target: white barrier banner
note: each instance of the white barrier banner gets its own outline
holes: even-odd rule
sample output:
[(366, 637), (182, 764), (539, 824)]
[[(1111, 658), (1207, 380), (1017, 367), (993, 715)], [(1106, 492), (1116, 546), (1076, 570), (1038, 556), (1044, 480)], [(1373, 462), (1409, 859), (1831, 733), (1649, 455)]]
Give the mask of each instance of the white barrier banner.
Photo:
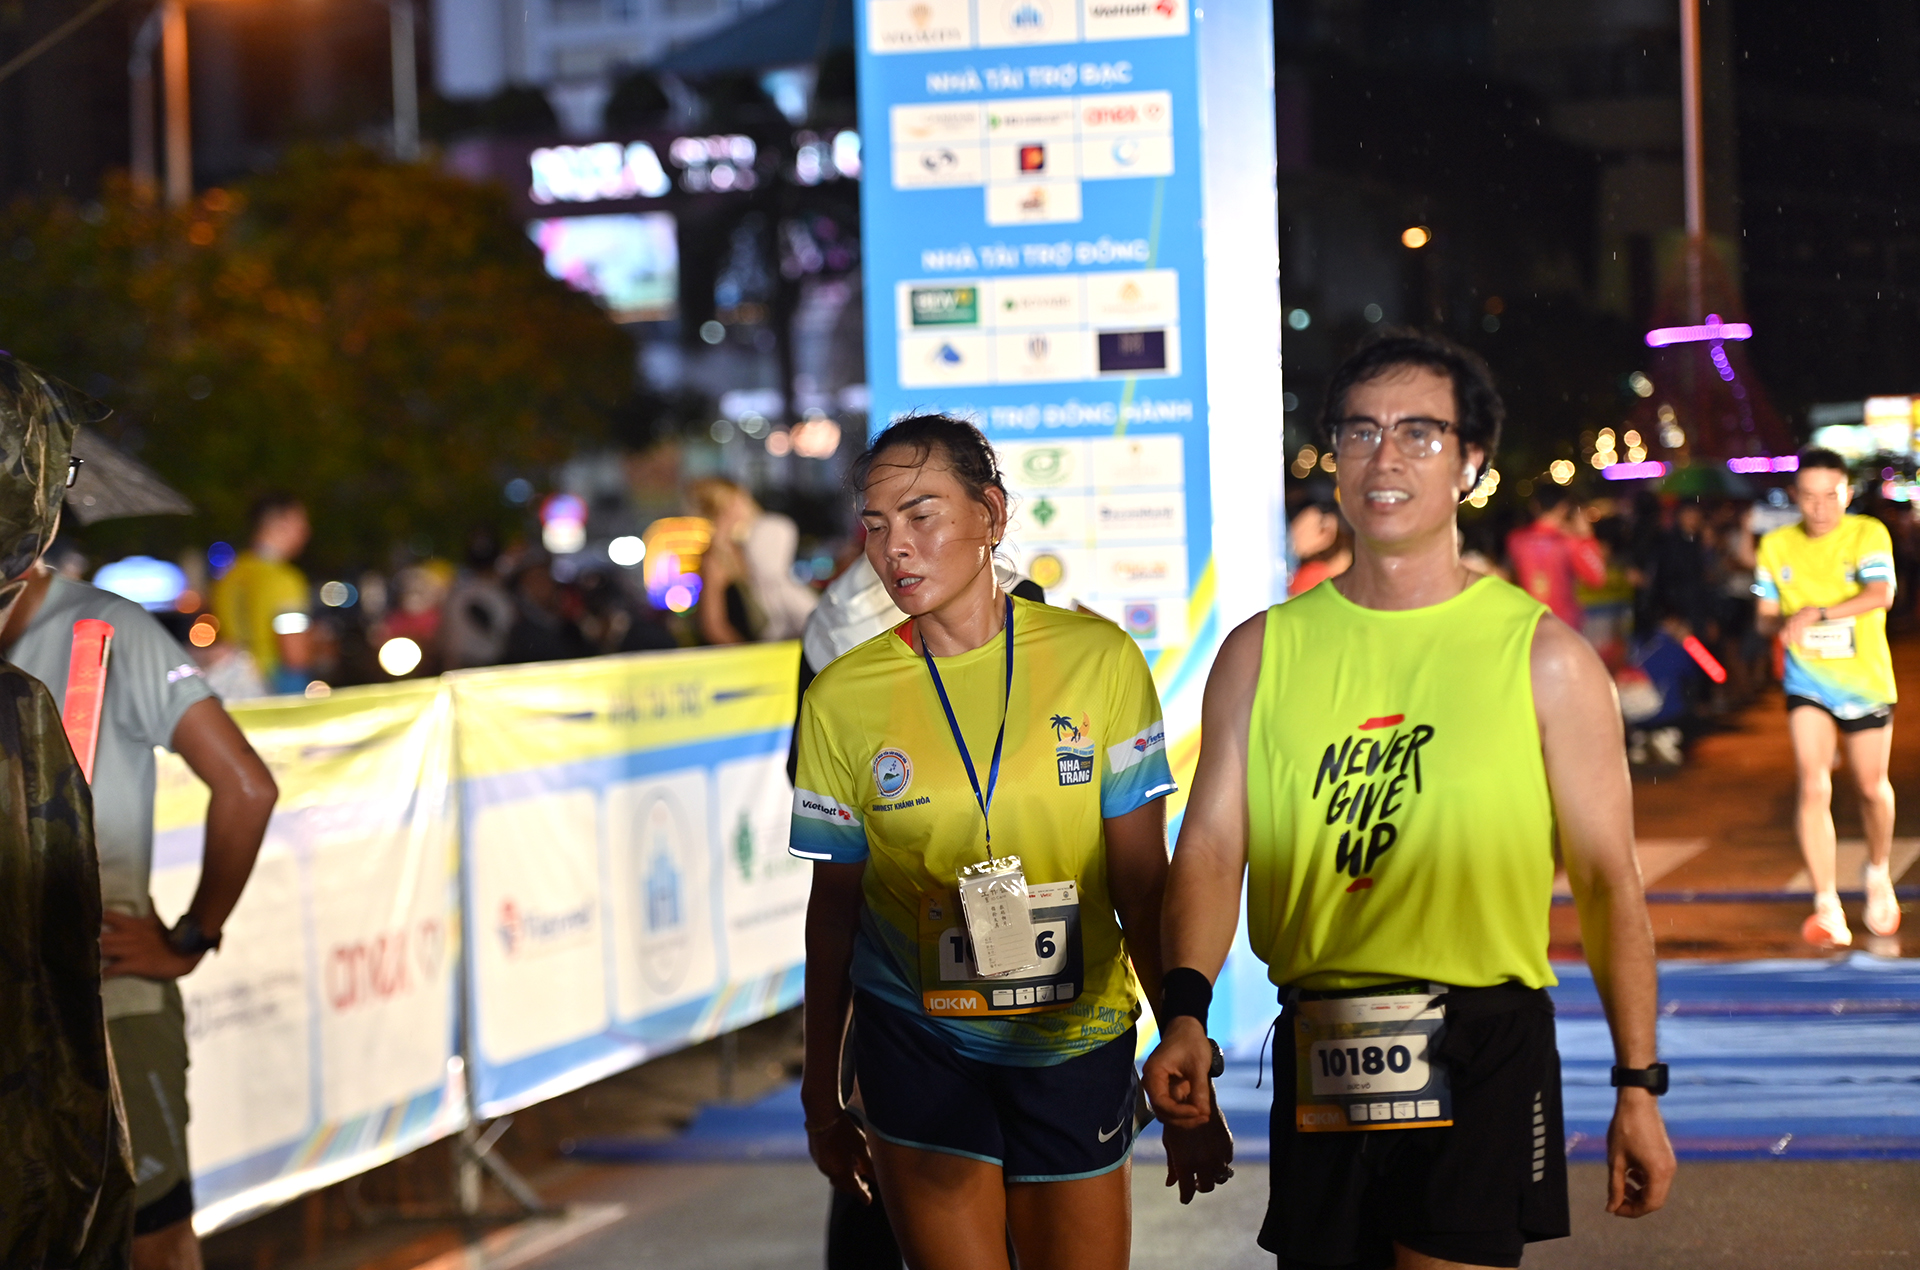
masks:
[(461, 767), (461, 800), (468, 838), (467, 904), (471, 922), (473, 1102), (480, 1117), (496, 1116), (786, 1008), (799, 1000), (808, 870), (785, 853), (791, 793), (784, 767), (794, 714), (798, 648), (795, 644), (611, 658), (451, 675)]
[[(455, 1011), (457, 845), (452, 810), (450, 698), (436, 683), (417, 683), (339, 693), (323, 701), (281, 700), (236, 705), (232, 712), (273, 772), (282, 792), (252, 877), (224, 932), (223, 948), (181, 982), (190, 1044), (188, 1145), (195, 1172), (196, 1227), (208, 1231), (396, 1157), (463, 1127), (467, 1113)], [(164, 920), (183, 912), (198, 881), (207, 791), (176, 756), (161, 756), (153, 896)]]

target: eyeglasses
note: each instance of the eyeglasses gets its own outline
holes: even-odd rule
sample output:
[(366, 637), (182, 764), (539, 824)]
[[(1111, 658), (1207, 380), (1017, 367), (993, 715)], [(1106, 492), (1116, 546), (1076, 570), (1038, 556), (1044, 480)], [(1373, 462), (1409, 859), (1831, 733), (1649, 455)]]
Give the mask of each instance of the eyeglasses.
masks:
[(1409, 459), (1422, 460), (1441, 453), (1445, 431), (1455, 426), (1452, 422), (1412, 416), (1384, 426), (1369, 418), (1354, 418), (1337, 421), (1332, 429), (1336, 453), (1340, 459), (1358, 461), (1368, 459), (1379, 449), (1384, 437), (1390, 433), (1400, 454)]

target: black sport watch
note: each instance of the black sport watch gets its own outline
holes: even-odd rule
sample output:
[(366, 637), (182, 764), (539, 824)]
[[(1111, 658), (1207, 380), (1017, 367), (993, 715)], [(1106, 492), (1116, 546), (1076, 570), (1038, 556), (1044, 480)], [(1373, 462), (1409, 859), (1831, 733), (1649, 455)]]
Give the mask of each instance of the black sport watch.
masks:
[(1656, 1062), (1643, 1069), (1614, 1066), (1611, 1070), (1611, 1085), (1616, 1088), (1623, 1087), (1645, 1088), (1657, 1097), (1666, 1094), (1669, 1088), (1669, 1070), (1667, 1064)]
[(1223, 1075), (1225, 1068), (1224, 1056), (1219, 1044), (1209, 1036), (1208, 1041), (1211, 1053), (1209, 1072), (1209, 1077), (1216, 1079)]
[(208, 937), (197, 918), (190, 913), (182, 916), (166, 937), (169, 945), (174, 951), (184, 956), (195, 956), (216, 950), (221, 946), (222, 936), (217, 933)]

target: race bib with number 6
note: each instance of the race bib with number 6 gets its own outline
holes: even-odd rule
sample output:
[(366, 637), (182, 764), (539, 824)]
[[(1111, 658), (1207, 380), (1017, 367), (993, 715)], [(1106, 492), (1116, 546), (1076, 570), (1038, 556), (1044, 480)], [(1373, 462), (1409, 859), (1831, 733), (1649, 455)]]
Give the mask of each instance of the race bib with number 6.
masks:
[(1079, 903), (1076, 883), (1072, 881), (1028, 886), (1036, 965), (1007, 976), (989, 978), (979, 973), (955, 893), (923, 895), (919, 914), (923, 1007), (927, 1014), (950, 1017), (988, 1017), (1033, 1013), (1061, 1008), (1073, 1002), (1084, 985)]

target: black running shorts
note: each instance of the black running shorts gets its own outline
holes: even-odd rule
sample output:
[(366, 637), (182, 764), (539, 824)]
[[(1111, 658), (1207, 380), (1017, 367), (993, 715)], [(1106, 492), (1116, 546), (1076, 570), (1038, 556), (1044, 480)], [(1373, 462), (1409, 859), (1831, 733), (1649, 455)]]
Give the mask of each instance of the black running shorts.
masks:
[(1785, 706), (1789, 712), (1802, 707), (1817, 709), (1831, 717), (1839, 730), (1844, 733), (1852, 733), (1886, 727), (1891, 723), (1894, 707), (1890, 704), (1880, 706), (1867, 714), (1857, 718), (1847, 719), (1834, 714), (1825, 704), (1815, 699), (1800, 695), (1788, 695), (1785, 699)]
[(1071, 1181), (1111, 1172), (1129, 1159), (1134, 1137), (1137, 1081), (1135, 1028), (1092, 1051), (1051, 1066), (1025, 1067), (986, 1063), (960, 1055), (914, 1017), (863, 992), (855, 992), (854, 1044), (858, 1077), (868, 1130), (897, 1145), (969, 1157), (1000, 1166), (1006, 1183)]
[(1450, 1072), (1454, 1125), (1443, 1128), (1300, 1134), (1295, 1128), (1292, 1010), (1284, 1011), (1276, 1030), (1273, 1073), (1276, 1094), (1271, 1117), (1270, 1203), (1258, 1244), (1276, 1255), (1283, 1270), (1334, 1267), (1374, 1270), (1393, 1266), (1395, 1242), (1435, 1258), (1481, 1266), (1518, 1267), (1526, 1243), (1570, 1234), (1559, 1067), (1552, 1002), (1547, 992), (1513, 984), (1487, 989), (1455, 989), (1448, 994), (1447, 1023), (1434, 1053)]

